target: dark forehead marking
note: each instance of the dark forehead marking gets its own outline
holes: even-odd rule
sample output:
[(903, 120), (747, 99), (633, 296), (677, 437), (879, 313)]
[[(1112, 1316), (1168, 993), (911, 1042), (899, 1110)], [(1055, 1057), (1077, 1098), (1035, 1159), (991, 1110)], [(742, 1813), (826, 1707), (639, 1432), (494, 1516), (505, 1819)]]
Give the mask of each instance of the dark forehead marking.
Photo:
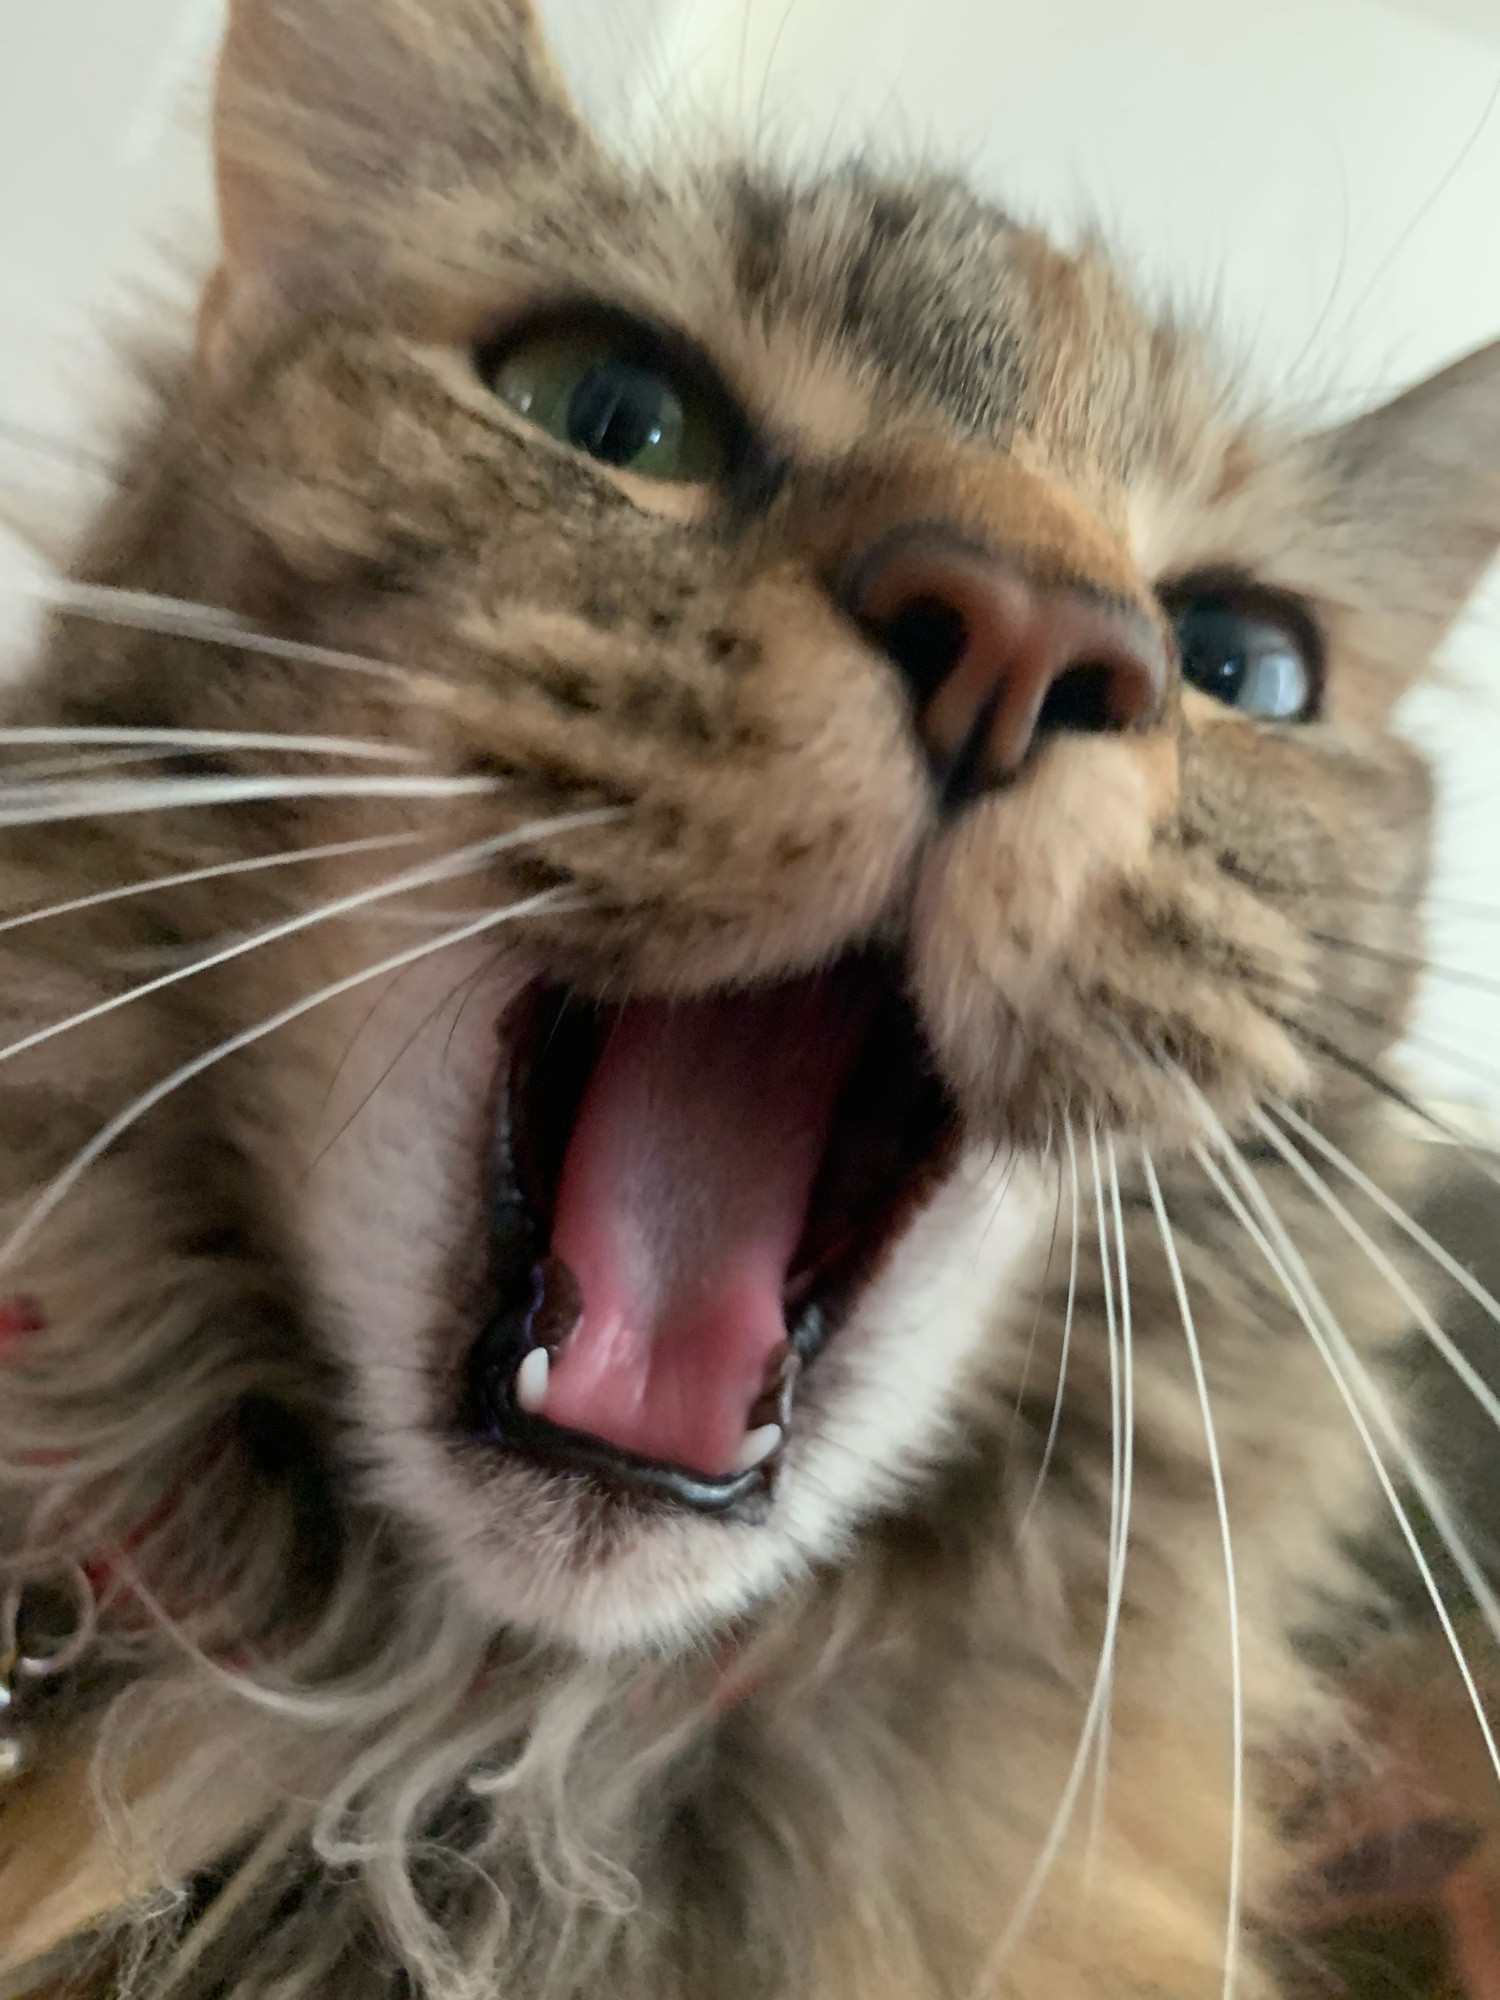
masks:
[(744, 301), (751, 308), (762, 305), (776, 287), (782, 262), (785, 238), (793, 197), (788, 189), (739, 169), (731, 176), (730, 185), (735, 283)]
[(869, 200), (864, 238), (850, 264), (844, 291), (842, 326), (845, 333), (856, 337), (869, 319), (877, 274), (903, 236), (920, 220), (921, 204), (912, 192), (877, 186)]
[(1022, 346), (1006, 296), (1025, 280), (1009, 254), (1016, 227), (1002, 210), (982, 201), (955, 179), (931, 176), (902, 183), (855, 165), (800, 189), (741, 169), (730, 184), (736, 278), (744, 303), (753, 310), (782, 309), (876, 362), (897, 390), (937, 402), (965, 429), (992, 437), (1008, 431), (1024, 387)]

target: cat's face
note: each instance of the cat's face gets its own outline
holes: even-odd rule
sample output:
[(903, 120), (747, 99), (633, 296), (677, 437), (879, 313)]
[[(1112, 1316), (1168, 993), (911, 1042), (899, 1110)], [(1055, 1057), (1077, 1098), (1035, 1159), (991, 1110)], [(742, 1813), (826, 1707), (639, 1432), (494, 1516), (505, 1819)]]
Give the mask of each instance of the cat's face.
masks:
[[(1472, 438), (1500, 430), (1500, 365), (1492, 355), (1345, 431), (1299, 440), (1238, 416), (1193, 340), (1142, 315), (1098, 252), (1066, 257), (945, 181), (902, 187), (850, 172), (803, 193), (733, 172), (672, 190), (614, 173), (573, 122), (524, 21), (502, 0), (380, 0), (351, 40), (339, 0), (247, 0), (237, 8), (219, 107), (227, 256), (204, 309), (199, 359), (152, 502), (128, 513), (98, 574), (228, 606), (300, 641), (395, 666), (387, 679), (245, 652), (71, 641), (60, 684), (74, 715), (384, 740), (459, 787), (442, 800), (306, 799), (213, 817), (215, 854), (420, 834), (390, 859), (309, 863), (296, 910), (463, 850), (470, 869), (394, 901), (430, 923), (403, 930), (372, 900), (203, 979), (188, 1017), (166, 999), (144, 1064), (240, 1032), (248, 1045), (186, 1097), (243, 1164), (234, 1183), (283, 1308), (352, 1385), (339, 1463), (452, 1571), (484, 1614), (602, 1647), (695, 1634), (822, 1556), (991, 1420), (1090, 1135), (1170, 1146), (1269, 1093), (1338, 1092), (1327, 1044), (1367, 1063), (1399, 1032), (1425, 848), (1426, 780), (1389, 718), (1494, 545), (1500, 498)], [(207, 942), (264, 915), (232, 877), (172, 924)], [(168, 1184), (199, 1140), (179, 1124), (135, 1139), (137, 1173)], [(183, 858), (183, 829), (133, 831), (144, 875)]]

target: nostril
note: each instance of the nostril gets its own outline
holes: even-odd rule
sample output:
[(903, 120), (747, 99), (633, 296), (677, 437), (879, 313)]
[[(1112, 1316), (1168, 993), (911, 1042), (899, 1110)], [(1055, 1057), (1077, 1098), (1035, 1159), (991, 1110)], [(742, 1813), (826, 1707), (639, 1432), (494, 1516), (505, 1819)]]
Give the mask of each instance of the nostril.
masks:
[(883, 619), (865, 621), (870, 637), (890, 656), (915, 698), (919, 711), (925, 708), (956, 668), (969, 642), (968, 625), (961, 609), (934, 596), (917, 596)]
[(1037, 715), (1036, 734), (1061, 733), (1095, 734), (1124, 732), (1141, 719), (1150, 701), (1153, 690), (1136, 684), (1141, 678), (1129, 668), (1104, 662), (1080, 662), (1065, 669), (1049, 686)]
[(1102, 664), (1079, 664), (1065, 670), (1049, 687), (1037, 716), (1036, 733), (1102, 733), (1120, 726), (1113, 718), (1111, 700), (1112, 669)]

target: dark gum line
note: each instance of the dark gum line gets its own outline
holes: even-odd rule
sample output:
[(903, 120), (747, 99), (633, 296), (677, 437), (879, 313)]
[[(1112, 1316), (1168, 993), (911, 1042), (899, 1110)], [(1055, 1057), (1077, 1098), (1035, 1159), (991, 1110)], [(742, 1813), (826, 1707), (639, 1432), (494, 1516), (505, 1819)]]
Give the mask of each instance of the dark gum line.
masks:
[(476, 1432), (477, 1438), (524, 1451), (532, 1460), (565, 1472), (585, 1473), (630, 1498), (669, 1503), (703, 1513), (747, 1523), (763, 1519), (769, 1508), (778, 1454), (745, 1473), (719, 1479), (661, 1461), (652, 1460), (561, 1427), (519, 1410), (507, 1383), (498, 1394), (490, 1385), (486, 1397), (490, 1419)]

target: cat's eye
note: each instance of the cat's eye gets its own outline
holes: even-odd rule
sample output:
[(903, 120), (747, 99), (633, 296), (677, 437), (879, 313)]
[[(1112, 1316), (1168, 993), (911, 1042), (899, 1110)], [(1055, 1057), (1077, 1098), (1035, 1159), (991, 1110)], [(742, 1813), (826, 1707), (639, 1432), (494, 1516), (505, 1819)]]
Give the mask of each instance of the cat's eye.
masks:
[(1316, 706), (1317, 681), (1315, 652), (1306, 622), (1272, 595), (1245, 588), (1182, 586), (1163, 595), (1173, 626), (1184, 682), (1228, 706), (1263, 719), (1290, 721), (1309, 719)]
[(543, 327), (481, 354), (478, 365), (492, 390), (510, 407), (551, 436), (612, 467), (664, 482), (710, 482), (724, 474), (730, 456), (732, 425), (722, 397), (690, 367), (671, 357), (646, 329), (607, 323), (595, 325)]

